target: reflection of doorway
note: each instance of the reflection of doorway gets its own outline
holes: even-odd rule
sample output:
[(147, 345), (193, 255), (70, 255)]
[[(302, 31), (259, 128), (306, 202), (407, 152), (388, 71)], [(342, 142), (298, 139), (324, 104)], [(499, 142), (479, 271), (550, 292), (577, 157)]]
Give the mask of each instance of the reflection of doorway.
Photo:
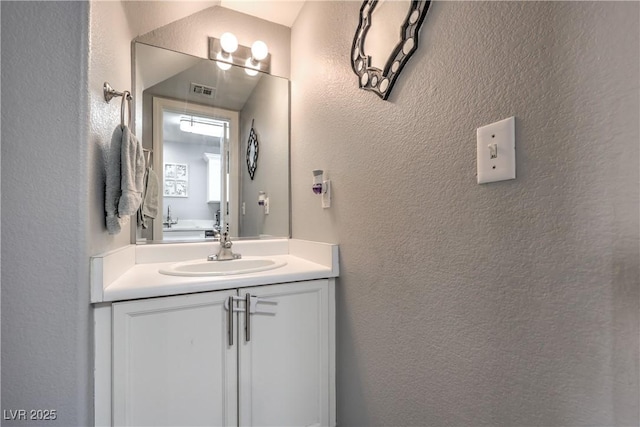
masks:
[[(180, 235), (187, 239), (194, 236), (181, 232), (186, 228), (210, 227), (215, 223), (216, 213), (220, 211), (219, 223), (224, 227), (228, 222), (232, 236), (238, 236), (238, 194), (239, 190), (238, 149), (239, 132), (238, 127), (238, 113), (218, 108), (153, 97), (153, 167), (157, 171), (160, 187), (159, 214), (153, 223), (152, 240), (181, 240)], [(219, 174), (220, 188), (215, 200), (210, 199), (209, 176), (212, 170)], [(219, 156), (218, 161), (222, 166), (226, 163), (228, 167), (210, 167), (211, 157)], [(169, 171), (181, 170), (181, 176), (164, 176), (165, 167)], [(228, 209), (224, 209), (224, 200), (228, 201)], [(171, 221), (167, 220), (170, 205)], [(170, 221), (172, 226), (168, 227)]]

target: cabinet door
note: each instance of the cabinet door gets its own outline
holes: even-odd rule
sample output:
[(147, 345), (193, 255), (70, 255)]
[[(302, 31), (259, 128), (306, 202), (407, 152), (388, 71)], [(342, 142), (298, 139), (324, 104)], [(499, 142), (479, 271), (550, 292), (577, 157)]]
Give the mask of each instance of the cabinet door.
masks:
[(189, 426), (193, 425), (222, 426), (237, 425), (237, 347), (228, 345), (227, 322), (227, 312), (224, 307), (224, 301), (236, 291), (217, 292), (151, 299), (113, 304), (113, 425), (144, 426)]
[(273, 311), (273, 314), (251, 314), (250, 319), (250, 340), (246, 342), (244, 313), (239, 314), (239, 365), (240, 426), (326, 426), (330, 424), (330, 351), (334, 349), (329, 344), (330, 335), (329, 302), (329, 283), (326, 279), (313, 281), (240, 289), (241, 298), (247, 293), (258, 296), (260, 300), (275, 301), (277, 305), (257, 303), (257, 311)]

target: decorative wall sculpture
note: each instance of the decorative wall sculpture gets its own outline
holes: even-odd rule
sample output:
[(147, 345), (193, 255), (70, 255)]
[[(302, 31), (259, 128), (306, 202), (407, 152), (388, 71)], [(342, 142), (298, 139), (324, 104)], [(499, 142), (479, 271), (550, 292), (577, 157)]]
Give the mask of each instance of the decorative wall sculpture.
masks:
[[(418, 47), (418, 34), (430, 5), (430, 1), (421, 1), (415, 0), (408, 2), (400, 2), (373, 0), (365, 0), (360, 11), (360, 21), (355, 34), (352, 46), (351, 59), (353, 72), (358, 76), (360, 88), (374, 92), (384, 100), (388, 98), (397, 79), (408, 60)], [(365, 51), (365, 43), (372, 27), (373, 12), (379, 7), (381, 2), (395, 8), (407, 8), (406, 16), (399, 29), (400, 36), (383, 66), (376, 67), (372, 63), (372, 52)], [(383, 20), (387, 16), (379, 14), (375, 26), (385, 27)], [(379, 61), (384, 61), (386, 58), (375, 58)], [(394, 33), (387, 36), (395, 38)]]

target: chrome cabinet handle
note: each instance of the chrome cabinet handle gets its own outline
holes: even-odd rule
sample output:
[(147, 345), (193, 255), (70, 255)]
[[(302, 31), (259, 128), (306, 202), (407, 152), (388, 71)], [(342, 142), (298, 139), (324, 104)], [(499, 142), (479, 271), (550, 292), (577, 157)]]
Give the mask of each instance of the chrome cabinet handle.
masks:
[(251, 320), (250, 314), (251, 316), (251, 309), (250, 311), (251, 303), (251, 296), (248, 292), (245, 296), (245, 338), (246, 342), (249, 342), (251, 338), (251, 328), (250, 324)]
[[(245, 297), (235, 296), (230, 296), (225, 301), (224, 306), (228, 311), (228, 336), (229, 346), (233, 346), (234, 342), (233, 335), (234, 332), (233, 323), (234, 312), (244, 312), (245, 318), (245, 339), (248, 343), (251, 339), (251, 314), (274, 315), (276, 314), (275, 307), (278, 303), (277, 301), (261, 299), (248, 293), (243, 296)], [(244, 302), (245, 307), (234, 307), (235, 301)], [(272, 307), (262, 307), (258, 308), (258, 303), (260, 303)]]
[(228, 301), (228, 338), (229, 346), (233, 346), (234, 342), (233, 337), (233, 325), (234, 309), (233, 311), (234, 298), (233, 296), (229, 296)]

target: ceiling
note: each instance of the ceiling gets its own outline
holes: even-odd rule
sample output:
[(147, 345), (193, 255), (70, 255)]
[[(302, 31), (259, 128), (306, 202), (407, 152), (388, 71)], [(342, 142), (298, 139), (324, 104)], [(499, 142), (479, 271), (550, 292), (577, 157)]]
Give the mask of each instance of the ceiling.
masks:
[[(214, 87), (219, 86), (215, 80), (209, 81), (217, 75), (217, 68), (201, 70), (202, 66), (207, 68), (207, 64), (198, 66), (199, 58), (190, 58), (172, 51), (139, 44), (136, 53), (141, 63), (164, 64), (160, 66), (150, 67), (137, 70), (138, 78), (145, 83), (140, 83), (140, 87), (147, 87), (163, 85), (171, 87), (182, 92), (174, 97), (183, 97), (188, 90), (169, 80), (165, 80), (167, 75), (181, 75), (187, 73), (200, 73), (200, 75), (183, 76), (183, 80), (189, 82), (194, 81)], [(291, 27), (304, 4), (305, 0), (216, 0), (212, 1), (193, 1), (185, 2), (193, 7), (187, 12), (195, 13), (206, 8), (217, 5), (285, 26)], [(224, 84), (216, 93), (216, 102), (226, 108), (236, 111), (241, 109), (256, 82), (247, 82), (248, 77), (242, 73), (237, 79), (244, 79), (242, 87), (247, 88), (248, 93), (243, 95), (238, 99), (231, 97), (224, 93)], [(165, 123), (164, 132), (168, 139), (178, 141), (187, 141), (195, 143), (202, 143), (203, 136), (181, 132), (179, 128), (179, 114), (169, 115)], [(148, 7), (153, 10), (153, 2), (123, 2), (129, 4), (135, 4), (129, 7)]]
[(289, 27), (292, 27), (305, 1), (303, 0), (282, 0), (278, 1), (268, 0), (221, 0), (221, 6), (230, 9)]
[(187, 114), (164, 111), (163, 114), (163, 138), (165, 142), (167, 141), (187, 144), (208, 145), (213, 148), (212, 152), (219, 152), (220, 144), (220, 138), (218, 137), (206, 136), (194, 133), (184, 132), (180, 130), (180, 119), (192, 117)]
[[(136, 47), (136, 87), (145, 88), (145, 92), (150, 95), (159, 95), (170, 98), (187, 100), (199, 104), (210, 105), (234, 111), (240, 111), (263, 75), (250, 76), (245, 73), (243, 68), (236, 67), (223, 71), (212, 61), (165, 49), (138, 43)], [(215, 89), (213, 96), (209, 97), (192, 93), (191, 84), (203, 85)]]
[[(282, 25), (292, 28), (292, 26), (306, 0), (183, 0), (179, 1), (149, 0), (141, 1), (121, 0), (130, 26), (135, 34), (142, 35), (157, 28), (214, 6), (220, 6)], [(158, 7), (158, 3), (162, 3), (162, 7)]]

